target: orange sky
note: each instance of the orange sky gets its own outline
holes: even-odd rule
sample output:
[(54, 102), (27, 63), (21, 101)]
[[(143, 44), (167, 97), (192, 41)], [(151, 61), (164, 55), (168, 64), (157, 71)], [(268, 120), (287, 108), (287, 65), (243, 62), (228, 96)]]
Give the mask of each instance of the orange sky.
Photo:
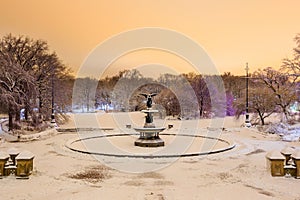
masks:
[[(90, 52), (99, 44), (108, 38), (121, 32), (142, 27), (160, 27), (174, 30), (186, 35), (194, 40), (204, 48), (215, 64), (220, 73), (227, 72), (238, 74), (244, 74), (245, 63), (248, 62), (251, 71), (269, 66), (277, 68), (283, 58), (292, 56), (292, 50), (295, 46), (293, 39), (300, 30), (299, 26), (300, 22), (300, 0), (294, 0), (180, 0), (165, 0), (161, 1), (155, 0), (118, 0), (28, 0), (24, 1), (18, 0), (0, 0), (0, 36), (10, 33), (17, 35), (27, 35), (33, 38), (46, 40), (50, 46), (51, 50), (55, 50), (64, 62), (76, 72)], [(172, 62), (167, 61), (170, 56), (163, 58), (162, 54), (150, 52), (153, 57), (144, 59), (140, 52), (126, 55), (115, 62), (111, 69), (120, 69), (153, 63), (171, 65), (175, 70), (184, 71), (184, 61)]]

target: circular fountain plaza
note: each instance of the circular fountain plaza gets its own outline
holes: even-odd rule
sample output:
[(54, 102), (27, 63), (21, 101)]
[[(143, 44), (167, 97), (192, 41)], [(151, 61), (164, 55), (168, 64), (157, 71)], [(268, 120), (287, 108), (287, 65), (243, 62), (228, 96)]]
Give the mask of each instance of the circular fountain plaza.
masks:
[(202, 134), (203, 130), (190, 131), (186, 130), (186, 134), (179, 133), (175, 133), (176, 131), (167, 130), (159, 135), (164, 142), (164, 146), (156, 147), (140, 147), (133, 144), (139, 139), (139, 133), (99, 133), (99, 131), (81, 131), (79, 138), (71, 140), (66, 143), (66, 147), (74, 151), (82, 153), (95, 155), (115, 157), (142, 158), (158, 158), (177, 157), (198, 156), (219, 153), (233, 149), (236, 145), (229, 141), (219, 138)]
[[(167, 128), (159, 133), (159, 142), (163, 141), (163, 145), (155, 147), (135, 145), (137, 141), (141, 141), (141, 134), (144, 134), (139, 125), (144, 123), (144, 113), (120, 113), (116, 114), (112, 113), (106, 113), (93, 118), (89, 115), (79, 114), (75, 120), (78, 121), (77, 127), (81, 127), (85, 126), (86, 128), (77, 128), (77, 137), (68, 141), (65, 146), (70, 150), (82, 153), (108, 157), (146, 158), (158, 158), (177, 157), (196, 156), (219, 153), (233, 149), (236, 146), (231, 141), (227, 140), (222, 137), (222, 128), (208, 128), (213, 123), (205, 121), (206, 124), (199, 124), (202, 120), (184, 120), (180, 121), (176, 120), (168, 120), (154, 119), (158, 127), (167, 127), (172, 123), (173, 128)], [(158, 137), (148, 138), (155, 140)], [(97, 122), (91, 123), (96, 118)], [(97, 127), (95, 127), (95, 123), (97, 123)], [(146, 142), (149, 142), (146, 137)], [(130, 126), (127, 125), (131, 122)]]
[[(164, 120), (155, 118), (156, 127), (169, 127), (171, 122), (174, 127), (159, 131), (159, 135), (156, 129), (155, 134), (151, 133), (146, 137), (144, 137), (145, 132), (140, 125), (144, 123), (145, 113), (105, 113), (91, 117), (91, 114), (79, 114), (74, 121), (77, 121), (76, 126), (82, 128), (76, 128), (77, 133), (77, 137), (66, 142), (65, 146), (70, 150), (86, 155), (91, 155), (97, 160), (111, 168), (116, 169), (120, 171), (132, 173), (143, 173), (161, 169), (172, 164), (181, 157), (199, 157), (224, 152), (233, 149), (236, 145), (228, 140), (221, 137), (223, 132), (222, 128), (211, 126), (214, 123), (200, 124), (202, 120)], [(157, 145), (143, 145), (150, 143)], [(204, 120), (205, 123), (209, 121)]]
[[(129, 113), (115, 114), (113, 120), (117, 129), (109, 132), (104, 130), (112, 130), (112, 128), (106, 129), (100, 128), (89, 131), (85, 129), (77, 129), (78, 134), (78, 138), (70, 141), (66, 144), (67, 148), (77, 152), (101, 156), (139, 158), (165, 158), (207, 155), (226, 151), (235, 147), (235, 145), (225, 139), (221, 139), (222, 129), (217, 127), (222, 124), (222, 120), (212, 120), (209, 126), (214, 128), (199, 129), (199, 120), (187, 120), (177, 121), (176, 126), (168, 124), (169, 129), (166, 130), (166, 121), (161, 119), (154, 122), (154, 114), (160, 112), (152, 107), (152, 98), (157, 93), (142, 94), (147, 100), (147, 109), (141, 111), (142, 114), (137, 118), (145, 120), (135, 123), (134, 122), (135, 117), (131, 117)], [(78, 125), (82, 124), (89, 127), (88, 123), (94, 123), (93, 126), (99, 122), (90, 115), (79, 115), (76, 120)], [(133, 128), (130, 125), (135, 124)]]

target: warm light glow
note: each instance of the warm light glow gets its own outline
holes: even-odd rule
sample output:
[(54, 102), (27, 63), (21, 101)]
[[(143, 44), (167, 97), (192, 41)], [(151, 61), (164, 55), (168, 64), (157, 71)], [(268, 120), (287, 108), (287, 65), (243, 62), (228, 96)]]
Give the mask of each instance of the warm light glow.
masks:
[(121, 68), (124, 69), (136, 69), (141, 72), (143, 76), (157, 78), (161, 74), (167, 73), (172, 74), (178, 74), (186, 72), (196, 72), (195, 68), (189, 63), (187, 61), (172, 53), (160, 50), (145, 49), (143, 50), (139, 50), (131, 52), (122, 56), (116, 60), (110, 65), (102, 76), (102, 77), (109, 76), (113, 74)]
[[(11, 0), (1, 2), (0, 13), (0, 36), (10, 33), (17, 35), (27, 35), (35, 39), (43, 39), (49, 43), (51, 50), (55, 50), (64, 62), (76, 72), (87, 56), (97, 45), (113, 35), (129, 30), (144, 27), (160, 27), (174, 30), (184, 34), (196, 41), (205, 49), (214, 62), (220, 72), (231, 72), (237, 74), (244, 74), (245, 63), (249, 62), (250, 72), (269, 66), (277, 68), (281, 65), (281, 59), (292, 56), (292, 50), (295, 46), (293, 39), (300, 30), (298, 25), (300, 20), (299, 10), (300, 1), (296, 0), (281, 1), (277, 0), (229, 0), (223, 1), (215, 0), (209, 1), (205, 0), (185, 1), (176, 0), (152, 1), (129, 0), (123, 1), (85, 0), (67, 0), (63, 1), (57, 0), (29, 0), (25, 1)], [(158, 59), (153, 54), (155, 59), (151, 60), (149, 52), (145, 51), (145, 60), (136, 61), (135, 56), (144, 57), (138, 53), (127, 55), (114, 63), (113, 69), (120, 70), (138, 65), (153, 63), (170, 65), (180, 71), (184, 71), (184, 61), (173, 62), (178, 59), (167, 55), (165, 60)]]

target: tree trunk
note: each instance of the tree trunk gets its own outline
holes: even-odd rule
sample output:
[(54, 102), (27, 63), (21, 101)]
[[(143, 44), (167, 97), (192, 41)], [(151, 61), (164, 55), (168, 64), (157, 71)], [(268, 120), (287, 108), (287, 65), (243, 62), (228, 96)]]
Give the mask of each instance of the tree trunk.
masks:
[(15, 114), (15, 120), (16, 122), (20, 122), (20, 117), (21, 119), (20, 112), (18, 109), (17, 112)]
[(27, 122), (28, 120), (28, 118), (29, 106), (26, 105), (24, 113), (24, 117)]
[(89, 93), (88, 92), (87, 97), (86, 101), (87, 99), (87, 105), (86, 103), (87, 107), (87, 112), (89, 112)]
[(200, 108), (199, 112), (200, 118), (203, 116), (203, 109), (204, 111), (203, 107), (203, 103), (204, 105), (203, 100), (200, 100)]
[(256, 110), (260, 118), (260, 120), (263, 126), (264, 124), (265, 126), (264, 117), (263, 115), (265, 115), (259, 111), (261, 110), (257, 109)]
[(265, 125), (264, 118), (262, 118), (262, 125)]
[(288, 120), (288, 112), (286, 108), (287, 107), (282, 106), (283, 114), (284, 114), (284, 118), (283, 119), (282, 118), (283, 122), (287, 122)]
[(41, 120), (43, 117), (44, 114), (45, 116), (44, 104), (44, 100), (42, 95), (42, 91), (39, 87), (39, 94), (38, 98), (39, 104), (38, 114), (38, 118)]
[(9, 115), (9, 119), (8, 130), (11, 131), (13, 130), (13, 112), (11, 108), (9, 108), (8, 115)]
[(263, 116), (260, 116), (261, 122), (263, 126), (265, 125), (264, 118)]

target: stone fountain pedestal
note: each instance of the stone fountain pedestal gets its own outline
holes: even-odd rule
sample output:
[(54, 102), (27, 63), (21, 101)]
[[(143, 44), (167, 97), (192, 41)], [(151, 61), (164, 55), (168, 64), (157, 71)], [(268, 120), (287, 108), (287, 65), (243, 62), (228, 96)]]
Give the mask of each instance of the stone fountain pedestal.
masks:
[(145, 118), (146, 118), (145, 122), (144, 127), (138, 128), (134, 128), (135, 130), (136, 131), (140, 133), (140, 137), (134, 142), (135, 146), (146, 147), (157, 147), (164, 146), (164, 141), (159, 137), (159, 133), (166, 129), (163, 127), (155, 127), (155, 125), (153, 122), (153, 118), (152, 114), (158, 112), (158, 110), (153, 110), (150, 108), (146, 109), (148, 110), (143, 110), (141, 111), (147, 114)]

